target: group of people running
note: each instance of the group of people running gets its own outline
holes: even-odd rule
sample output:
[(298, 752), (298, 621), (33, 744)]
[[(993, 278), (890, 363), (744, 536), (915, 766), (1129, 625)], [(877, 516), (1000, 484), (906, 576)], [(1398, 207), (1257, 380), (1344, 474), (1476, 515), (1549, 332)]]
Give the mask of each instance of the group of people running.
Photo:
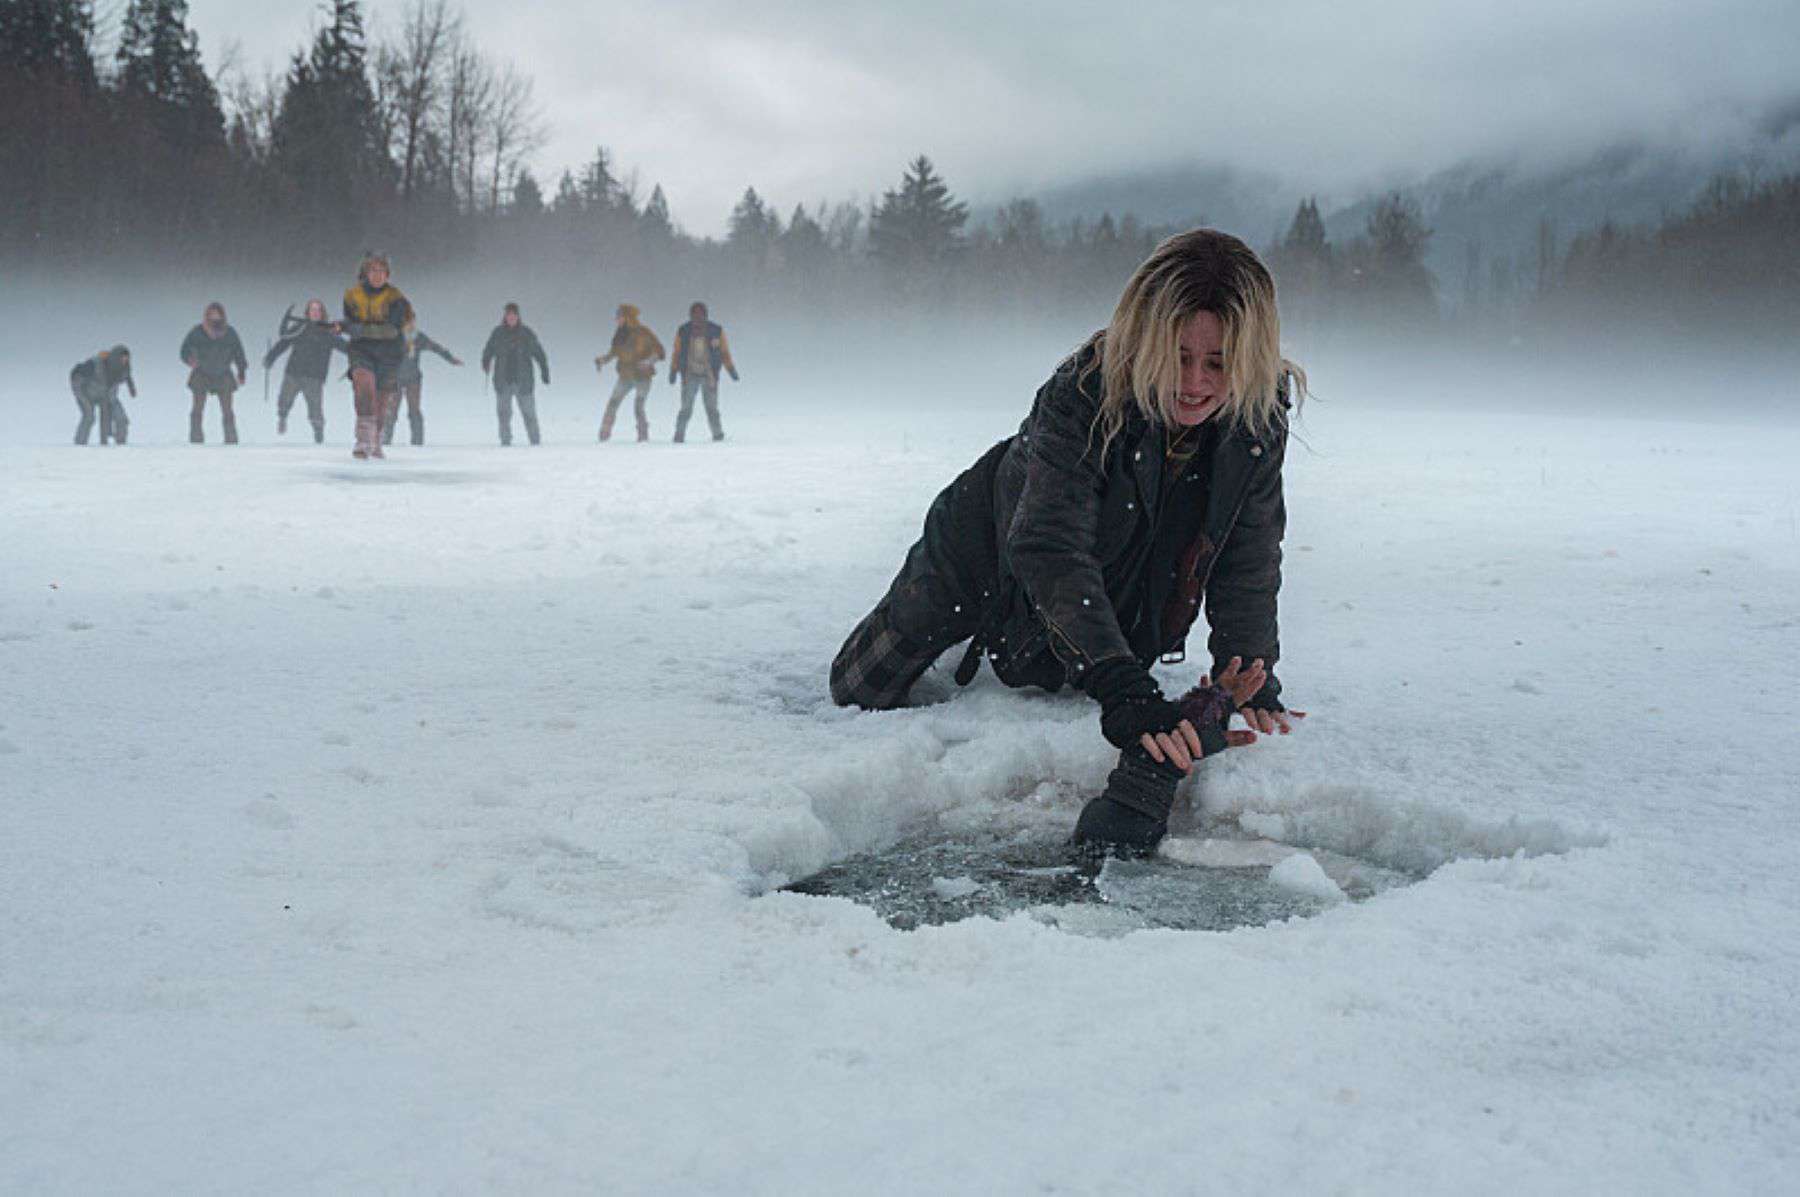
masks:
[[(463, 360), (417, 327), (415, 309), (391, 280), (391, 265), (384, 255), (369, 254), (360, 263), (357, 282), (344, 293), (341, 319), (332, 319), (322, 299), (308, 301), (303, 317), (284, 316), (280, 336), (262, 360), (265, 370), (288, 358), (277, 401), (277, 432), (284, 436), (296, 400), (303, 397), (315, 444), (324, 442), (324, 393), (334, 353), (346, 357), (356, 413), (354, 457), (382, 458), (384, 445), (392, 443), (404, 398), (412, 445), (424, 444), (422, 356), (429, 351), (458, 367)], [(673, 441), (684, 442), (696, 397), (702, 398), (713, 441), (725, 439), (717, 398), (721, 373), (739, 379), (724, 330), (710, 319), (706, 305), (697, 301), (676, 333), (672, 354), (642, 321), (639, 307), (621, 303), (608, 352), (594, 359), (597, 371), (615, 363), (617, 382), (605, 406), (597, 439), (609, 441), (620, 405), (634, 390), (637, 441), (649, 440), (648, 395), (662, 360), (669, 359), (669, 381), (683, 384)], [(181, 344), (179, 357), (189, 370), (189, 442), (205, 443), (204, 417), (208, 396), (217, 398), (224, 443), (238, 443), (234, 396), (247, 380), (248, 362), (242, 341), (219, 302), (212, 302)], [(519, 304), (510, 301), (482, 350), (481, 365), (494, 388), (500, 444), (510, 446), (515, 405), (531, 445), (541, 441), (534, 386), (550, 382), (549, 360), (535, 332), (522, 322)], [(101, 443), (126, 444), (130, 419), (118, 394), (122, 388), (137, 397), (129, 348), (121, 343), (80, 363), (70, 373), (71, 388), (80, 411), (74, 442), (86, 445), (97, 421)]]

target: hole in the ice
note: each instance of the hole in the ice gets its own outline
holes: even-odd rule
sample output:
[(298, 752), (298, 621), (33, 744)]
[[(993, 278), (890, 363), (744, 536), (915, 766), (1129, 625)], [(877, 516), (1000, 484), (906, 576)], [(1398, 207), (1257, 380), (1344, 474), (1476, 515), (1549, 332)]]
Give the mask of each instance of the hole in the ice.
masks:
[(1308, 850), (1247, 835), (1228, 819), (1208, 831), (1172, 839), (1148, 859), (1097, 858), (1070, 847), (1064, 825), (980, 834), (920, 833), (884, 849), (854, 854), (786, 887), (786, 892), (846, 898), (870, 907), (896, 928), (907, 930), (981, 916), (1002, 918), (1021, 913), (1070, 931), (1106, 935), (1140, 929), (1227, 930), (1313, 915), (1345, 901), (1359, 901), (1422, 877), (1321, 849)]

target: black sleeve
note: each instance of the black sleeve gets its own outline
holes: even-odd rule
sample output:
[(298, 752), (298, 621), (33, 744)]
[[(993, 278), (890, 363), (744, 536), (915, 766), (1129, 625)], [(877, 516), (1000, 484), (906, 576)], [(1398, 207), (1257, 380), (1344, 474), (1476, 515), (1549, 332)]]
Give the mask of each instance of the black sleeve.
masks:
[(549, 368), (546, 354), (537, 336), (534, 331), (530, 333), (530, 352), (538, 364), (541, 371), (547, 373)]
[(185, 364), (191, 356), (197, 358), (198, 348), (195, 343), (197, 336), (201, 334), (197, 325), (186, 336), (183, 340), (179, 352), (179, 359)]
[(238, 333), (233, 329), (229, 331), (232, 359), (240, 372), (247, 372), (248, 364), (244, 346)]
[(1273, 706), (1281, 688), (1273, 669), (1280, 655), (1277, 610), (1286, 517), (1282, 477), (1287, 437), (1284, 426), (1272, 447), (1263, 454), (1260, 471), (1254, 476), (1236, 522), (1221, 549), (1207, 587), (1206, 613), (1210, 629), (1208, 648), (1213, 659), (1215, 676), (1235, 655), (1247, 663), (1261, 658), (1269, 672), (1267, 684), (1246, 706)]
[(488, 369), (496, 355), (496, 342), (499, 335), (499, 330), (497, 327), (490, 335), (485, 344), (481, 357), (481, 364), (484, 370)]
[(1027, 451), (1026, 479), (1006, 537), (1006, 550), (1013, 573), (1051, 634), (1050, 645), (1080, 684), (1096, 664), (1115, 658), (1135, 658), (1107, 596), (1096, 544), (1104, 477), (1100, 432), (1093, 426), (1099, 403), (1079, 381), (1073, 362), (1040, 390), (1032, 418), (1022, 435)]

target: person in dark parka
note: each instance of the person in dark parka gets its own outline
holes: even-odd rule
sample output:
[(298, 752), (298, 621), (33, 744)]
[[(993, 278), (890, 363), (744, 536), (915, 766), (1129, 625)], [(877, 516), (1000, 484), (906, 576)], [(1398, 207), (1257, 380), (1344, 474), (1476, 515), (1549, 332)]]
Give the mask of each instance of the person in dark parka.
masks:
[[(1282, 479), (1290, 403), (1305, 395), (1305, 374), (1281, 356), (1273, 281), (1252, 250), (1234, 237), (1203, 228), (1168, 240), (1133, 274), (1110, 324), (1062, 364), (1042, 389), (1017, 435), (995, 445), (934, 500), (922, 532), (886, 595), (853, 631), (831, 666), (831, 692), (836, 703), (878, 709), (902, 706), (914, 681), (950, 646), (969, 640), (956, 680), (970, 681), (984, 656), (1006, 685), (1080, 688), (1100, 703), (1102, 735), (1122, 753), (1105, 791), (1086, 805), (1075, 829), (1078, 843), (1147, 851), (1164, 835), (1177, 784), (1197, 759), (1293, 726), (1273, 670), (1279, 656), (1277, 605), (1285, 514)], [(1149, 666), (1183, 656), (1190, 627), (1203, 613), (1209, 629), (1210, 678), (1178, 702), (1165, 698)], [(1249, 730), (1226, 730), (1232, 715), (1241, 713)]]
[(131, 370), (130, 350), (121, 343), (80, 363), (72, 369), (70, 377), (71, 388), (81, 414), (74, 436), (74, 444), (86, 445), (97, 416), (100, 425), (99, 444), (126, 444), (130, 422), (118, 394), (120, 386), (126, 387), (135, 400), (137, 394)]
[(543, 384), (549, 386), (550, 378), (547, 357), (534, 331), (522, 323), (519, 306), (515, 301), (504, 306), (502, 322), (491, 333), (482, 353), (482, 368), (491, 378), (495, 392), (500, 443), (504, 446), (512, 443), (511, 418), (513, 406), (517, 403), (530, 443), (537, 446), (540, 442), (540, 431), (535, 402), (533, 365), (541, 375)]
[(410, 444), (421, 447), (424, 442), (424, 422), (422, 410), (422, 389), (423, 385), (422, 354), (429, 351), (436, 354), (453, 366), (460, 367), (464, 363), (444, 346), (419, 330), (414, 330), (406, 340), (406, 354), (399, 368), (399, 393), (388, 397), (384, 417), (383, 444), (392, 444), (397, 423), (401, 396), (404, 396), (408, 411)]
[(348, 354), (347, 342), (334, 328), (322, 299), (311, 299), (306, 306), (304, 323), (275, 342), (263, 359), (264, 370), (270, 369), (284, 354), (289, 355), (277, 401), (278, 435), (285, 435), (289, 416), (297, 396), (304, 396), (315, 443), (323, 443), (325, 423), (323, 395), (333, 353)]
[(189, 331), (180, 348), (179, 357), (190, 369), (188, 385), (192, 399), (190, 415), (190, 443), (204, 443), (203, 420), (206, 396), (217, 395), (221, 414), (223, 439), (226, 444), (237, 444), (238, 438), (233, 402), (234, 392), (246, 382), (247, 360), (242, 342), (236, 331), (227, 321), (224, 306), (216, 301), (207, 305), (202, 322)]

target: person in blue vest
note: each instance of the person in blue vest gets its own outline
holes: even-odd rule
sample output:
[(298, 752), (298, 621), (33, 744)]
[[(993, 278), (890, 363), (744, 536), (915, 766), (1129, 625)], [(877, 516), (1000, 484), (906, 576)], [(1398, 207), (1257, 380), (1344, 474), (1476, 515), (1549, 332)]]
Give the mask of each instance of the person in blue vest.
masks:
[(713, 441), (722, 441), (724, 436), (718, 405), (719, 376), (723, 369), (735, 381), (740, 380), (722, 326), (709, 320), (707, 306), (701, 301), (690, 306), (689, 322), (681, 326), (675, 334), (669, 377), (670, 384), (681, 378), (681, 401), (673, 441), (683, 443), (697, 392), (702, 395)]

